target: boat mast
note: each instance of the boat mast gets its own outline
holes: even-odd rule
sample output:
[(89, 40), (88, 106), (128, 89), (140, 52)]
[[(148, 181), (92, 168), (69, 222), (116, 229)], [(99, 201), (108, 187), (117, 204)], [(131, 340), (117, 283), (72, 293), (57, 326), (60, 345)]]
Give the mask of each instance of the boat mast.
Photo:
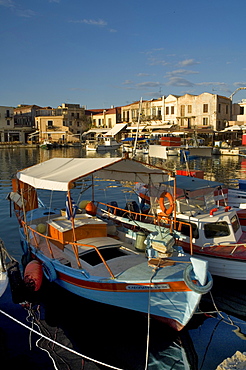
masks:
[(139, 128), (142, 112), (142, 96), (139, 103), (139, 110), (138, 119), (137, 128), (136, 135), (134, 143), (133, 153), (132, 158), (134, 158), (136, 154), (136, 149), (138, 137)]

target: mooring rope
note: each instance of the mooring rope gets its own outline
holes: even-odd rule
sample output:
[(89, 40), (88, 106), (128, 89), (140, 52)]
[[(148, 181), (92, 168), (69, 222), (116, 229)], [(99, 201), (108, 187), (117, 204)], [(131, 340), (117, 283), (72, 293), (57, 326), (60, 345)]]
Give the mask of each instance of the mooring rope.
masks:
[(112, 369), (119, 370), (123, 370), (123, 369), (107, 364), (91, 358), (85, 355), (83, 355), (74, 350), (67, 347), (63, 345), (35, 330), (31, 328), (27, 325), (23, 323), (18, 320), (0, 309), (0, 313), (1, 313), (19, 324), (23, 326), (34, 333), (55, 344), (66, 350), (71, 352), (83, 358), (93, 362), (107, 367)]

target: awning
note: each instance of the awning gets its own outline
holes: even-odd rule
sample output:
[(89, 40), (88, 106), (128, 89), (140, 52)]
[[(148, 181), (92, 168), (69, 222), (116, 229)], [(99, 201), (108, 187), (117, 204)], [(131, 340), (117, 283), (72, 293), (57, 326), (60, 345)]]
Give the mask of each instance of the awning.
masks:
[(83, 133), (83, 135), (86, 135), (90, 133), (107, 133), (108, 131), (108, 129), (102, 128), (93, 128), (95, 129), (91, 129), (86, 132)]
[(125, 128), (126, 125), (127, 127), (127, 123), (123, 123), (125, 124), (116, 124), (111, 130), (107, 131), (107, 132), (105, 136), (113, 136), (117, 134), (123, 129)]
[[(223, 184), (219, 182), (202, 179), (195, 177), (188, 176), (176, 175), (176, 187), (183, 190), (189, 191), (193, 191), (211, 188), (215, 188), (218, 187), (223, 186)], [(167, 184), (173, 185), (173, 182), (169, 183)]]
[(84, 177), (94, 174), (100, 178), (112, 180), (139, 182), (148, 184), (150, 175), (151, 177), (151, 181), (158, 183), (163, 182), (168, 180), (169, 176), (168, 172), (133, 160), (122, 158), (53, 158), (49, 160), (25, 169), (17, 173), (17, 178), (21, 181), (34, 187), (40, 189), (64, 191), (68, 191), (72, 183)]
[(146, 128), (146, 125), (139, 125), (139, 126), (138, 128), (138, 125), (131, 125), (133, 126), (129, 126), (125, 129), (130, 130), (137, 130), (139, 128), (139, 130), (142, 130)]
[(27, 135), (29, 136), (27, 137), (31, 138), (40, 134), (40, 132), (38, 131), (36, 131)]
[(164, 130), (169, 129), (170, 129), (174, 126), (171, 124), (167, 124), (169, 125), (149, 125), (145, 128), (148, 129), (152, 129), (150, 130), (159, 129), (166, 129)]

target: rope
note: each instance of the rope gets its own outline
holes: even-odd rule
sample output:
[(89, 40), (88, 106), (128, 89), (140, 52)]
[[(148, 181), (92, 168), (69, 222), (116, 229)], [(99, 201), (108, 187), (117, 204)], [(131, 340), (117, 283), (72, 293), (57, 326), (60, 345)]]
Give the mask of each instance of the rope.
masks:
[[(145, 370), (147, 370), (148, 366), (149, 350), (150, 331), (150, 316), (151, 298), (150, 296), (151, 290), (149, 285), (148, 296), (148, 317), (147, 315), (148, 320), (147, 333), (146, 350), (145, 368)], [(151, 284), (153, 279), (159, 268), (159, 266), (158, 265), (155, 269), (153, 274), (150, 279), (150, 284)]]
[(123, 369), (110, 365), (104, 363), (97, 360), (91, 358), (85, 355), (83, 355), (72, 349), (68, 348), (60, 343), (59, 343), (52, 339), (33, 329), (13, 317), (5, 312), (1, 310), (0, 309), (0, 313), (1, 313), (19, 324), (23, 326), (34, 333), (55, 344), (66, 350), (70, 351), (72, 353), (76, 354), (76, 355), (93, 362), (107, 367), (112, 369), (119, 370), (123, 370)]

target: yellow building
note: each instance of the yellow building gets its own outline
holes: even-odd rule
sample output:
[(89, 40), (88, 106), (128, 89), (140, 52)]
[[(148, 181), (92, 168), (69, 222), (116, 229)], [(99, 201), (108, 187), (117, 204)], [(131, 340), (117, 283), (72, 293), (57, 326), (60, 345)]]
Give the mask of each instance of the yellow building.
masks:
[(81, 141), (81, 137), (83, 133), (89, 128), (90, 124), (90, 117), (85, 115), (85, 108), (80, 106), (79, 104), (68, 104), (64, 103), (56, 109), (50, 108), (45, 108), (38, 110), (35, 120), (35, 124), (40, 143), (45, 139), (48, 139), (53, 142), (62, 142), (60, 143), (69, 142), (77, 142)]

